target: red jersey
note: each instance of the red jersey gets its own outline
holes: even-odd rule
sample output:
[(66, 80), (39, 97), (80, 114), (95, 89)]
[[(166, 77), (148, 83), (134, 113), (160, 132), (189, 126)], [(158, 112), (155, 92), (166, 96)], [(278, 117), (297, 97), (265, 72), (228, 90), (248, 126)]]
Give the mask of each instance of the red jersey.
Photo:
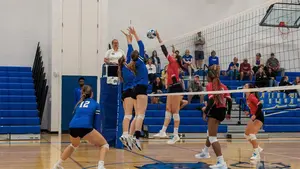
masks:
[(176, 59), (170, 55), (169, 54), (167, 58), (169, 62), (167, 70), (167, 74), (168, 82), (167, 80), (168, 85), (169, 85), (173, 84), (172, 77), (173, 76), (175, 76), (177, 80), (178, 83), (179, 81), (179, 71), (180, 67), (179, 64), (178, 64)]
[[(232, 99), (231, 98), (231, 97), (229, 93), (223, 93), (225, 94), (220, 94), (221, 96), (221, 104), (220, 102), (217, 106), (216, 104), (216, 108), (225, 108), (227, 107), (226, 102), (226, 98)], [(209, 82), (206, 87), (206, 90), (209, 91), (213, 91), (212, 82)], [(228, 89), (225, 85), (221, 83), (221, 90), (228, 90)], [(211, 99), (214, 95), (212, 94), (208, 94), (209, 99)]]
[(254, 96), (256, 95), (252, 93), (248, 96), (247, 100), (247, 104), (250, 110), (250, 113), (253, 115), (255, 115), (258, 108), (258, 106), (260, 103), (259, 99), (256, 98), (258, 97)]

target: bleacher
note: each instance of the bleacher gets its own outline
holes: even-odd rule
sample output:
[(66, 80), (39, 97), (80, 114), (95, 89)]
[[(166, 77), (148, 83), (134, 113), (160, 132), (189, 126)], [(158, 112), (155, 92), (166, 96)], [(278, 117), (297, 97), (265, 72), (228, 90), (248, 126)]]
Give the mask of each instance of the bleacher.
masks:
[(30, 67), (14, 67), (0, 66), (0, 132), (1, 138), (6, 139), (20, 139), (25, 138), (24, 135), (30, 135), (35, 138), (40, 134), (40, 120), (37, 108), (37, 104), (36, 99), (33, 79), (32, 76), (32, 72)]
[[(277, 91), (279, 92), (264, 93), (260, 93), (261, 99), (263, 101), (265, 110), (265, 123), (261, 132), (271, 133), (282, 132), (300, 132), (300, 100), (298, 94), (296, 93), (290, 95)], [(202, 119), (202, 113), (197, 108), (204, 105), (202, 105), (197, 101), (187, 105), (184, 109), (180, 111), (181, 121), (179, 129), (179, 133), (187, 135), (191, 133), (206, 133), (207, 129), (206, 123)], [(232, 97), (234, 100), (231, 122), (226, 120), (220, 125), (219, 130), (220, 133), (232, 133), (243, 132), (248, 119), (250, 118), (244, 115), (243, 110), (245, 106), (245, 99), (242, 93), (233, 93)], [(165, 110), (166, 104), (149, 104), (146, 113), (146, 117), (144, 123), (145, 128), (151, 138), (152, 134), (159, 132), (164, 122)], [(247, 83), (253, 83), (255, 82), (248, 81), (230, 80), (225, 76), (221, 76), (221, 80), (230, 90), (234, 90), (240, 88)], [(294, 72), (286, 72), (286, 76), (289, 76), (290, 81), (293, 81), (300, 73)], [(172, 120), (167, 130), (168, 134), (173, 132), (173, 122)], [(239, 119), (239, 107), (241, 103), (241, 111), (242, 111), (240, 124), (236, 123)], [(165, 103), (166, 98), (162, 97), (162, 102)], [(279, 81), (282, 78), (278, 76), (276, 79)], [(150, 94), (151, 89), (150, 85), (148, 91)]]

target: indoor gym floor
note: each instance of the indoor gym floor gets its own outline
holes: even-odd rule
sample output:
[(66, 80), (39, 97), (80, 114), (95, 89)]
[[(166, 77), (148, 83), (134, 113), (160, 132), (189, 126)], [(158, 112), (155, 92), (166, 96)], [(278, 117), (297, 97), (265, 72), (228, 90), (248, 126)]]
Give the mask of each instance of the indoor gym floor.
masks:
[[(144, 150), (142, 152), (136, 151), (132, 152), (111, 148), (106, 158), (106, 169), (133, 169), (137, 167), (146, 168), (183, 168), (207, 168), (207, 165), (215, 163), (216, 158), (211, 149), (211, 159), (199, 161), (193, 157), (197, 153), (203, 148), (204, 140), (194, 139), (184, 140), (174, 145), (167, 145), (164, 140), (156, 140), (152, 139), (143, 141), (143, 146)], [(52, 169), (52, 165), (58, 160), (60, 155), (63, 150), (69, 143), (68, 135), (64, 135), (60, 136), (56, 135), (43, 134), (40, 141), (13, 141), (9, 142), (3, 141), (0, 142), (0, 169)], [(295, 139), (291, 138), (287, 139), (277, 139), (259, 140), (264, 150), (261, 157), (264, 168), (285, 168), (300, 169), (300, 139)], [(229, 168), (255, 168), (254, 165), (249, 164), (249, 159), (252, 152), (251, 145), (242, 139), (224, 140), (220, 140), (224, 156)], [(96, 169), (96, 165), (98, 160), (98, 149), (94, 146), (87, 143), (82, 143), (80, 147), (72, 156), (72, 158), (67, 160), (63, 165), (65, 169)], [(194, 167), (190, 167), (182, 165), (174, 166), (174, 164), (168, 165), (168, 163), (194, 163)], [(162, 165), (166, 167), (150, 166), (156, 163)]]

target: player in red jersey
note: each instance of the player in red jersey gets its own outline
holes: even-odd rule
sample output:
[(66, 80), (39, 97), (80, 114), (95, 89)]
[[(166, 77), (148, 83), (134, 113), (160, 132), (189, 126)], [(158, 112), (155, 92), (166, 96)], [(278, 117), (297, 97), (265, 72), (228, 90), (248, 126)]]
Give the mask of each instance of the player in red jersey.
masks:
[[(232, 105), (232, 101), (231, 97), (229, 93), (226, 93), (222, 94), (208, 94), (209, 99), (207, 104), (206, 106), (202, 108), (203, 114), (203, 119), (208, 121), (208, 135), (205, 146), (201, 153), (195, 155), (196, 158), (201, 159), (210, 158), (209, 151), (208, 153), (208, 148), (212, 145), (213, 149), (216, 154), (217, 158), (217, 163), (214, 165), (210, 166), (210, 168), (218, 168), (227, 169), (227, 165), (224, 159), (222, 154), (220, 145), (217, 139), (217, 134), (219, 125), (225, 118), (226, 116), (226, 119), (230, 119)], [(209, 82), (206, 87), (207, 92), (208, 91), (217, 91), (228, 90), (226, 86), (220, 82), (219, 75), (219, 70), (210, 70), (208, 73), (208, 78)]]
[[(175, 56), (177, 55), (173, 52), (172, 54), (168, 53), (166, 46), (161, 42), (163, 42), (160, 37), (159, 33), (156, 30), (156, 36), (158, 40), (161, 45), (161, 48), (165, 56), (168, 60), (169, 64), (168, 63), (167, 74), (167, 78), (168, 92), (171, 93), (178, 93), (183, 92), (183, 88), (179, 78), (179, 75), (180, 69), (185, 69), (182, 64), (182, 61), (180, 56)], [(167, 96), (167, 99), (165, 117), (164, 124), (162, 128), (158, 134), (154, 135), (154, 137), (161, 137), (159, 138), (167, 137), (166, 133), (167, 127), (170, 123), (172, 116), (174, 120), (174, 126), (173, 137), (172, 139), (167, 141), (167, 144), (174, 144), (178, 141), (180, 140), (178, 133), (179, 126), (180, 122), (179, 110), (180, 110), (181, 103), (183, 96), (179, 95), (173, 95), (171, 96)]]
[[(246, 112), (246, 115), (250, 115), (251, 113), (251, 120), (249, 120), (247, 126), (245, 130), (245, 138), (252, 144), (254, 151), (251, 158), (249, 159), (254, 160), (259, 160), (260, 158), (260, 153), (262, 150), (263, 149), (259, 147), (257, 140), (256, 135), (259, 131), (263, 125), (264, 121), (264, 115), (262, 111), (263, 104), (260, 102), (259, 97), (257, 92), (246, 92), (245, 95), (246, 93), (247, 104), (250, 110), (250, 114), (249, 112)], [(244, 89), (253, 89), (255, 85), (251, 84), (246, 84), (244, 87)]]

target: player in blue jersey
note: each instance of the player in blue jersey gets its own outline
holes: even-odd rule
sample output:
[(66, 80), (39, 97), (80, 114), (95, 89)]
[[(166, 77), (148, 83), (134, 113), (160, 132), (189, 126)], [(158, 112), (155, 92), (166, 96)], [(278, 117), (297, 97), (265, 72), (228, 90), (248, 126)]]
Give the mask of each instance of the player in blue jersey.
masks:
[[(132, 114), (133, 110), (136, 106), (136, 97), (134, 93), (135, 81), (135, 76), (136, 72), (134, 62), (129, 62), (131, 61), (131, 57), (130, 56), (132, 51), (128, 51), (127, 56), (125, 62), (125, 57), (120, 58), (118, 61), (118, 67), (119, 65), (118, 74), (119, 78), (122, 83), (123, 81), (123, 87), (122, 98), (124, 111), (123, 128), (123, 133), (121, 137), (119, 138), (123, 144), (125, 146), (130, 150), (132, 150), (133, 139), (134, 129), (133, 131), (135, 124), (135, 117), (130, 126), (130, 122), (132, 118)], [(126, 37), (128, 44), (132, 44), (132, 36), (130, 33), (128, 34), (123, 31), (122, 32)], [(131, 132), (129, 132), (129, 125), (131, 128)]]
[(138, 35), (133, 27), (129, 27), (129, 33), (133, 35), (135, 38), (137, 42), (139, 47), (139, 51), (135, 50), (133, 50), (132, 44), (128, 44), (128, 53), (131, 53), (130, 58), (131, 56), (131, 60), (135, 65), (136, 72), (135, 83), (136, 85), (134, 89), (135, 94), (137, 102), (135, 111), (136, 115), (135, 130), (135, 137), (133, 140), (134, 145), (140, 150), (142, 149), (139, 139), (141, 136), (141, 132), (143, 123), (145, 116), (145, 112), (147, 107), (148, 99), (147, 93), (148, 85), (148, 71), (144, 62), (145, 50), (143, 42), (140, 40)]
[(70, 139), (71, 143), (64, 151), (61, 156), (60, 160), (54, 165), (53, 169), (64, 169), (61, 165), (63, 161), (70, 157), (73, 152), (79, 147), (80, 143), (80, 139), (82, 138), (86, 140), (90, 143), (98, 147), (99, 147), (100, 154), (98, 165), (98, 169), (104, 169), (104, 160), (106, 153), (109, 149), (109, 145), (105, 139), (98, 131), (93, 128), (93, 124), (95, 113), (100, 113), (100, 105), (96, 101), (92, 99), (93, 95), (92, 89), (89, 85), (84, 85), (82, 89), (82, 93), (81, 98), (74, 108), (74, 112), (75, 114), (69, 125), (70, 135)]

